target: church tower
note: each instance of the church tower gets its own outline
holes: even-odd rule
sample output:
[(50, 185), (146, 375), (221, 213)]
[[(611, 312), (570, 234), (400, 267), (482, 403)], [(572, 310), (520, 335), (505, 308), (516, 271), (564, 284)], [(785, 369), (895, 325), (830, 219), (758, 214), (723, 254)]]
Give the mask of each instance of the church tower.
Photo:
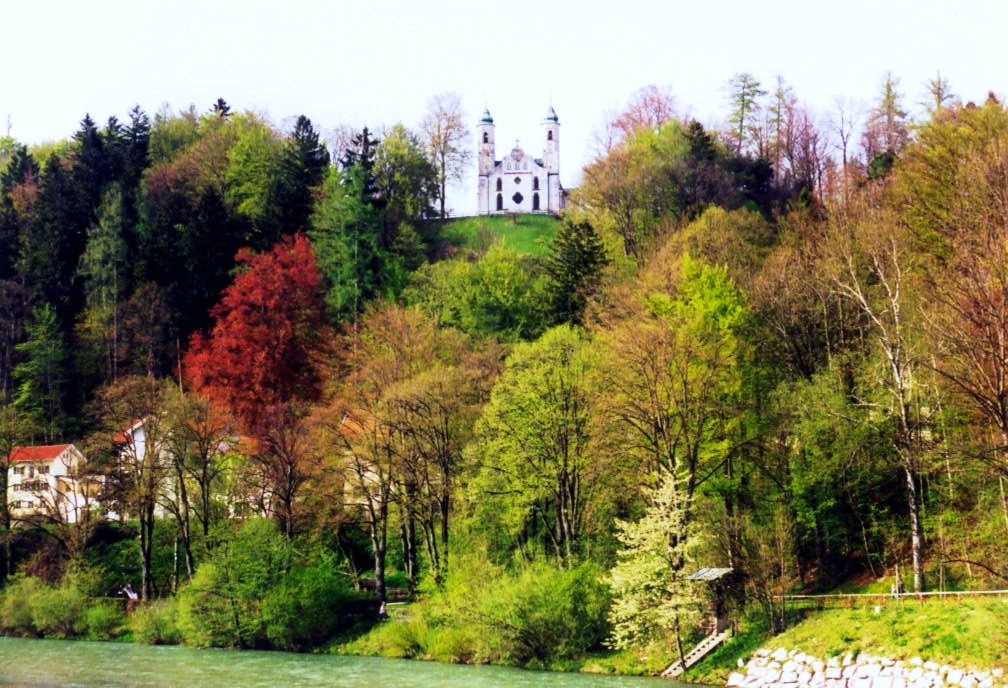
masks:
[(559, 126), (558, 117), (552, 106), (550, 106), (543, 121), (545, 144), (544, 142), (543, 164), (549, 174), (558, 174), (559, 168)]
[(559, 124), (558, 117), (552, 105), (550, 105), (542, 124), (544, 131), (544, 142), (543, 165), (547, 174), (546, 187), (546, 207), (554, 212), (562, 208), (562, 190), (559, 177)]
[(478, 213), (483, 214), (488, 213), (491, 207), (490, 193), (490, 176), (495, 170), (495, 124), (486, 106), (484, 112), (477, 125), (476, 131), (478, 146), (478, 173), (479, 177), (478, 194)]

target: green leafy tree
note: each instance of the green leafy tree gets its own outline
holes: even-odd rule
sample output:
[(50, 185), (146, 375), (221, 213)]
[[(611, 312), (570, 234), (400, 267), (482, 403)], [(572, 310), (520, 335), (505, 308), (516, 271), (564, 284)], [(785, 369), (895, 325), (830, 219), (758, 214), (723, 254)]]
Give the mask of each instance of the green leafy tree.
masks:
[(408, 303), (418, 305), (444, 325), (455, 327), (473, 336), (495, 336), (504, 341), (534, 340), (545, 328), (548, 317), (549, 298), (538, 261), (518, 252), (502, 243), (496, 243), (475, 263), (459, 258), (422, 266), (412, 275), (412, 283), (403, 295)]
[(499, 530), (500, 545), (538, 548), (568, 563), (581, 555), (584, 537), (597, 534), (600, 505), (594, 500), (606, 478), (606, 470), (593, 447), (592, 415), (597, 392), (591, 381), (596, 362), (586, 333), (565, 324), (548, 331), (535, 342), (518, 344), (509, 356), (477, 426), (478, 474), (470, 488), (479, 521)]
[(230, 117), (227, 128), (234, 139), (227, 151), (227, 165), (223, 172), (226, 190), (225, 197), (228, 207), (233, 208), (246, 228), (243, 244), (257, 250), (264, 250), (276, 243), (282, 234), (289, 234), (293, 230), (282, 226), (283, 218), (276, 222), (270, 205), (274, 200), (271, 193), (276, 179), (281, 178), (284, 172), (282, 164), (283, 142), (267, 123), (250, 114)]
[(884, 216), (870, 215), (855, 219), (841, 231), (834, 279), (838, 293), (855, 306), (865, 320), (872, 339), (875, 359), (881, 367), (879, 374), (881, 399), (872, 403), (877, 404), (890, 424), (893, 453), (905, 483), (915, 591), (924, 591), (924, 535), (922, 511), (923, 503), (918, 481), (925, 468), (925, 458), (936, 434), (934, 410), (937, 406), (922, 378), (926, 370), (919, 326), (914, 321), (913, 299), (920, 293), (912, 285), (919, 274), (919, 267), (915, 265), (920, 256), (914, 252), (911, 239), (903, 229)]
[(734, 442), (738, 442), (739, 404), (743, 389), (744, 340), (740, 337), (750, 315), (727, 271), (683, 256), (679, 262), (679, 282), (667, 291), (655, 291), (644, 296), (643, 303), (630, 310), (608, 335), (613, 352), (607, 359), (615, 387), (608, 435), (614, 451), (625, 459), (645, 467), (643, 485), (652, 484), (665, 472), (675, 477), (685, 524), (691, 525), (698, 488), (716, 473), (714, 467), (726, 465)]
[(406, 269), (415, 269), (423, 260), (423, 249), (415, 228), (432, 216), (432, 208), (437, 192), (435, 170), (426, 157), (418, 136), (399, 123), (386, 132), (376, 150), (374, 171), (377, 188), (383, 202), (383, 213), (384, 229), (382, 233), (381, 244), (384, 249), (400, 257)]

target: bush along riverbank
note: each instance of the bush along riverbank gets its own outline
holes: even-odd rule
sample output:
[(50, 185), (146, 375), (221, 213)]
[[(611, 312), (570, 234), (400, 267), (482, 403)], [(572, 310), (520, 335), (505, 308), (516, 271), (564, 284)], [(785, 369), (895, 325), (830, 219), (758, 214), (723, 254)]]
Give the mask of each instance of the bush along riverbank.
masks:
[(761, 648), (747, 663), (740, 662), (739, 672), (732, 673), (727, 682), (728, 688), (863, 688), (1005, 688), (1008, 684), (1003, 669), (981, 670), (970, 670), (915, 658), (907, 660), (895, 660), (862, 654), (822, 659), (794, 650)]

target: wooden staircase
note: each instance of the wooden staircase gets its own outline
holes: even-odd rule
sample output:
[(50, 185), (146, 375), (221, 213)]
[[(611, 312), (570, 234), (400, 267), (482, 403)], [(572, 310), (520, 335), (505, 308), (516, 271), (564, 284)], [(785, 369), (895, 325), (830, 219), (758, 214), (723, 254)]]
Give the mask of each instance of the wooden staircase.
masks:
[(661, 674), (661, 678), (678, 679), (684, 672), (684, 668), (689, 669), (700, 661), (716, 648), (726, 641), (730, 634), (730, 630), (719, 631), (715, 630), (685, 655), (682, 662), (677, 660), (667, 667)]

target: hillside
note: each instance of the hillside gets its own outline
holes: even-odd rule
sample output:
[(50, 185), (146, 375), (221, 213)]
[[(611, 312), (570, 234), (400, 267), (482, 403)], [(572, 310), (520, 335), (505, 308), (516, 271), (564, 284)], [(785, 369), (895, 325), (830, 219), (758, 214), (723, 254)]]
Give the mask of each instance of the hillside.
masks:
[(484, 250), (498, 240), (520, 253), (535, 255), (543, 255), (559, 224), (559, 220), (553, 215), (517, 215), (474, 216), (449, 220), (438, 229), (443, 240), (457, 247)]

